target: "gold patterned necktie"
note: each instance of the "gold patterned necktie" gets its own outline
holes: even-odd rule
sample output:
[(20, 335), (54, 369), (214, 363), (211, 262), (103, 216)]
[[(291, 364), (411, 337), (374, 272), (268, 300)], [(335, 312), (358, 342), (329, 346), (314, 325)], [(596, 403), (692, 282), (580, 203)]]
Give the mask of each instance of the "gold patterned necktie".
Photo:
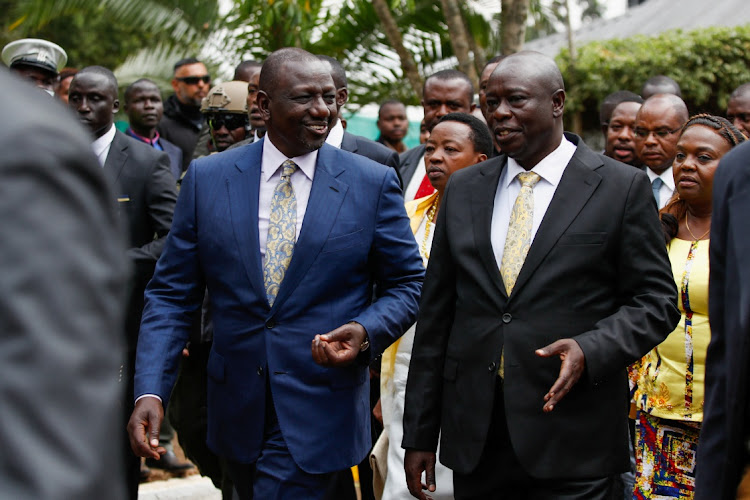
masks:
[(297, 170), (298, 165), (291, 160), (286, 160), (282, 165), (282, 172), (281, 177), (274, 191), (271, 203), (264, 269), (264, 281), (268, 302), (272, 307), (278, 293), (280, 286), (291, 261), (296, 239), (296, 227), (297, 207), (295, 193), (289, 177)]
[(511, 294), (530, 247), (532, 230), (534, 201), (533, 196), (533, 187), (542, 178), (534, 172), (524, 172), (517, 174), (522, 186), (516, 199), (511, 213), (507, 235), (504, 248), (500, 271), (508, 296)]
[[(530, 247), (533, 222), (533, 210), (534, 206), (533, 187), (542, 178), (534, 172), (522, 172), (517, 175), (521, 184), (521, 189), (515, 201), (511, 214), (502, 258), (500, 271), (508, 296), (511, 294)], [(502, 350), (498, 373), (499, 377), (504, 378), (504, 349)]]

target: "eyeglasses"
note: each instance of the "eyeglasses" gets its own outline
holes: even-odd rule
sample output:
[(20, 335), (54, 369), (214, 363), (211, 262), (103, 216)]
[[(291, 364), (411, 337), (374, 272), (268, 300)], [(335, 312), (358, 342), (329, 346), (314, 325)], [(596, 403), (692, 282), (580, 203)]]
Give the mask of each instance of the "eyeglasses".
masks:
[(227, 130), (233, 130), (239, 128), (248, 126), (248, 116), (245, 114), (218, 114), (208, 118), (209, 127), (213, 130), (218, 130), (226, 126)]
[(679, 127), (673, 130), (666, 129), (650, 130), (640, 128), (636, 128), (634, 131), (635, 136), (641, 138), (647, 138), (652, 132), (658, 139), (663, 139), (670, 135), (680, 131), (683, 127)]
[(202, 76), (175, 77), (175, 79), (184, 83), (188, 85), (197, 85), (201, 81), (206, 84), (209, 84), (211, 81), (211, 75), (204, 75)]

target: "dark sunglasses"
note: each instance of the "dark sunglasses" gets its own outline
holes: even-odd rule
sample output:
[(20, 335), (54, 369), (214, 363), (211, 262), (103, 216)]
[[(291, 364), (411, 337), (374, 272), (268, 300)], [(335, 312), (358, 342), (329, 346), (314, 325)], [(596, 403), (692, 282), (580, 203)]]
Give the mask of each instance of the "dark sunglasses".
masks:
[(218, 130), (225, 126), (226, 126), (227, 130), (233, 130), (238, 128), (247, 126), (248, 122), (248, 116), (245, 114), (220, 114), (208, 118), (208, 123), (212, 130)]
[(209, 84), (211, 80), (211, 75), (204, 75), (202, 76), (175, 77), (175, 79), (179, 81), (183, 82), (189, 85), (197, 85), (201, 81), (206, 84)]

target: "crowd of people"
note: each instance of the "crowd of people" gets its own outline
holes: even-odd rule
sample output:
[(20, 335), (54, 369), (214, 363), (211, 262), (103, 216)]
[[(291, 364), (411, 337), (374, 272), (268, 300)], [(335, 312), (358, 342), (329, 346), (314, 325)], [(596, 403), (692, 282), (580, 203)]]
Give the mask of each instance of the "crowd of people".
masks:
[[(420, 145), (409, 149), (404, 142), (409, 126), (404, 103), (388, 99), (379, 106), (377, 141), (348, 133), (343, 110), (349, 95), (345, 70), (337, 59), (290, 47), (238, 65), (232, 80), (214, 85), (205, 64), (193, 57), (176, 61), (167, 100), (155, 82), (142, 77), (123, 89), (121, 106), (129, 125), (118, 131), (119, 85), (110, 68), (65, 68), (65, 49), (47, 40), (25, 39), (7, 44), (2, 59), (17, 79), (0, 71), (0, 80), (23, 97), (1, 104), (21, 128), (0, 137), (6, 147), (0, 170), (6, 194), (2, 215), (0, 330), (2, 445), (0, 492), (15, 498), (138, 498), (138, 485), (154, 467), (177, 473), (196, 467), (221, 490), (223, 499), (356, 499), (351, 469), (356, 467), (362, 499), (750, 499), (750, 269), (744, 257), (750, 245), (745, 215), (750, 214), (750, 85), (744, 83), (731, 94), (724, 117), (688, 109), (677, 82), (661, 74), (649, 79), (638, 92), (620, 89), (601, 100), (600, 118), (605, 147), (601, 154), (564, 128), (565, 84), (553, 59), (526, 51), (488, 60), (476, 88), (468, 76), (458, 70), (441, 70), (424, 79)], [(181, 461), (172, 446), (177, 438), (189, 461)], [(28, 155), (10, 154), (21, 145)]]

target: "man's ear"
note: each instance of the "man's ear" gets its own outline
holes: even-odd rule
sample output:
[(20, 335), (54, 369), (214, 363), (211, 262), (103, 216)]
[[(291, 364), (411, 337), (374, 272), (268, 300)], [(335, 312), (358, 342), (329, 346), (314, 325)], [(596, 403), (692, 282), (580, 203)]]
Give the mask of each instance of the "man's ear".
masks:
[(266, 92), (260, 89), (257, 94), (256, 100), (256, 104), (262, 117), (264, 121), (268, 121), (270, 118), (270, 98)]
[(345, 87), (343, 87), (337, 90), (336, 103), (337, 101), (337, 107), (342, 107), (347, 103), (348, 99), (348, 89)]
[(177, 93), (178, 89), (178, 82), (177, 80), (173, 78), (171, 81), (171, 85), (175, 93)]
[(119, 99), (115, 99), (113, 102), (113, 114), (115, 114), (119, 111), (120, 107), (120, 103)]
[(565, 91), (561, 89), (557, 89), (552, 95), (553, 115), (556, 118), (560, 117), (563, 113), (564, 109), (564, 104), (566, 96)]

